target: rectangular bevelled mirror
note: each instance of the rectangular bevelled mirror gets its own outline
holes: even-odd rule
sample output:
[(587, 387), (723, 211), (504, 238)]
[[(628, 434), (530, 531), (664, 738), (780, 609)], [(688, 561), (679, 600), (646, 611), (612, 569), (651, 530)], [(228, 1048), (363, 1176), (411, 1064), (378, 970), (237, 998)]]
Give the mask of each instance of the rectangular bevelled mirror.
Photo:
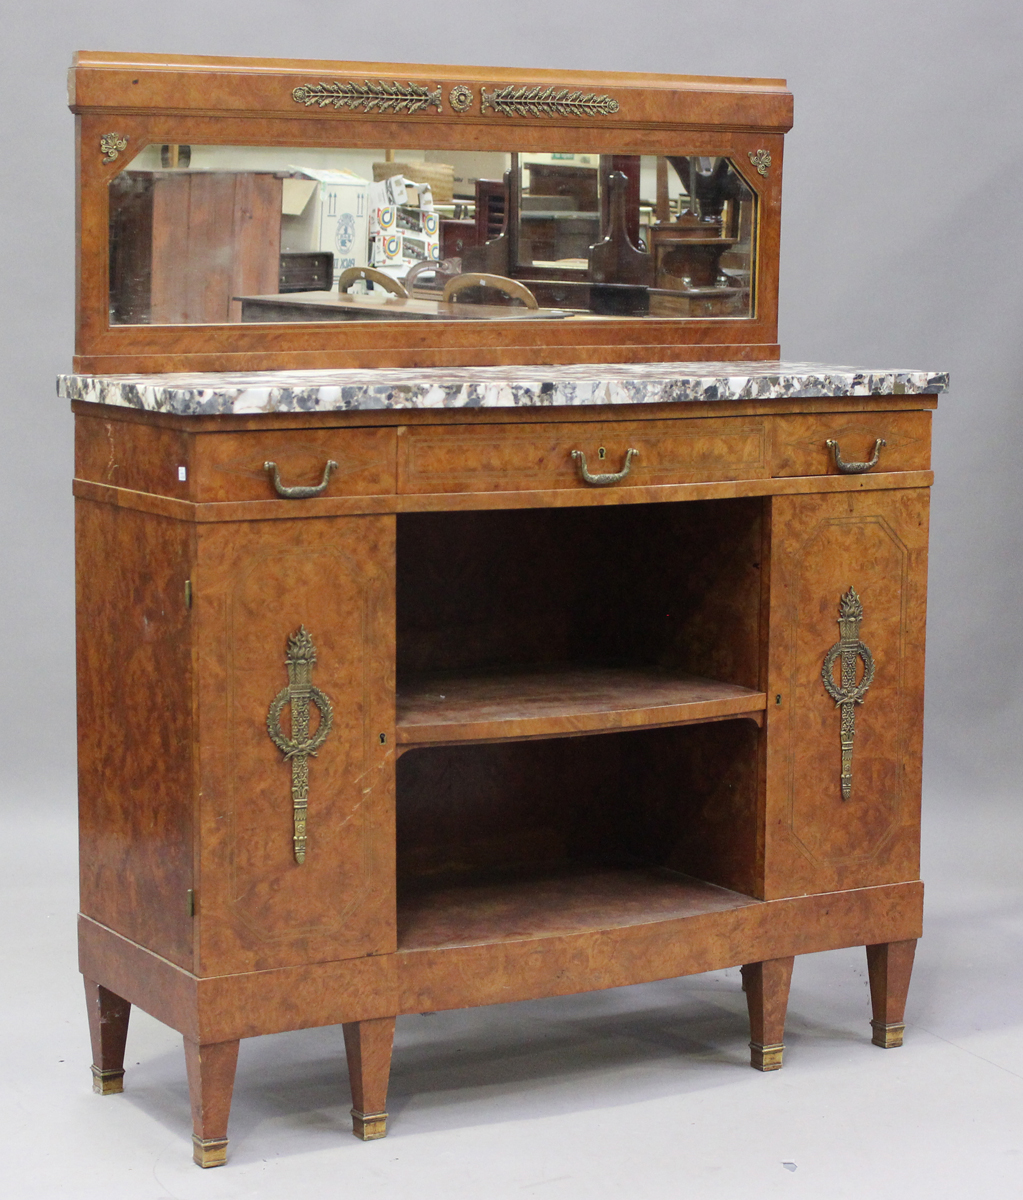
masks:
[(781, 81), (494, 70), (490, 69), (80, 54), (72, 71), (73, 105), (79, 125), (80, 249), (77, 369), (194, 369), (677, 360), (775, 357), (782, 136), (791, 123), (791, 98)]
[(727, 157), (700, 155), (604, 155), (594, 152), (356, 150), (164, 144), (148, 146), (109, 181), (110, 320), (119, 325), (391, 320), (464, 321), (611, 316), (729, 319), (752, 316), (757, 197)]

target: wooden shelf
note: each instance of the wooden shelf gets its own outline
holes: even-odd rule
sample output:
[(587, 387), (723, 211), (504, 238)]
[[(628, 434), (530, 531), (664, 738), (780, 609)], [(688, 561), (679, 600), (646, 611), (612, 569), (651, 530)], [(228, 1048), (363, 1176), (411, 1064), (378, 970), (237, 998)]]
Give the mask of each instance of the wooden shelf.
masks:
[(706, 722), (745, 716), (762, 723), (766, 694), (715, 680), (652, 668), (557, 666), (487, 673), (430, 673), (401, 678), (397, 691), (397, 742), (406, 746), (544, 738)]
[(738, 909), (759, 903), (751, 897), (681, 874), (654, 867), (593, 868), (568, 866), (543, 871), (483, 875), (470, 879), (419, 881), (399, 886), (397, 925), (399, 950), (407, 951), (514, 941), (635, 926)]

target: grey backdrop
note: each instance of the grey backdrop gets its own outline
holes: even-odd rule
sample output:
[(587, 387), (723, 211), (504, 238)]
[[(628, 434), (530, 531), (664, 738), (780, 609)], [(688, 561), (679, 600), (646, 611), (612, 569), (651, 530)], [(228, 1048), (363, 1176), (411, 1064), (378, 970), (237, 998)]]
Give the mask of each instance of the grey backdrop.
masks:
[(786, 77), (795, 96), (795, 126), (787, 141), (781, 275), (781, 343), (785, 358), (951, 370), (954, 388), (937, 413), (929, 630), (927, 784), (938, 803), (984, 792), (1015, 804), (1023, 650), (1018, 644), (1021, 559), (1019, 460), (1023, 439), (1023, 326), (1021, 209), (1023, 205), (1023, 8), (1017, 0), (773, 0), (634, 0), (516, 0), (508, 5), (334, 0), (180, 0), (167, 6), (118, 0), (7, 0), (2, 31), (2, 370), (0, 494), (3, 580), (0, 632), (0, 770), (3, 804), (72, 806), (74, 757), (73, 679), (72, 424), (67, 405), (54, 397), (54, 375), (69, 368), (73, 342), (73, 121), (65, 106), (65, 70), (75, 49), (437, 62)]

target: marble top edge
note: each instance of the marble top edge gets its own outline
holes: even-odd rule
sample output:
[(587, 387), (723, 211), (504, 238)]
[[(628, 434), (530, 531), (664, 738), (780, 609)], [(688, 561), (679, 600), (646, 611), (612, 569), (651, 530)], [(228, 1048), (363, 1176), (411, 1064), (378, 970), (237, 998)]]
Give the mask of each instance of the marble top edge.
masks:
[(440, 368), (324, 369), (235, 372), (57, 376), (57, 392), (62, 398), (182, 415), (243, 414), (366, 410), (635, 404), (937, 393), (948, 389), (948, 373), (908, 369), (877, 369), (831, 364), (774, 361), (590, 364)]

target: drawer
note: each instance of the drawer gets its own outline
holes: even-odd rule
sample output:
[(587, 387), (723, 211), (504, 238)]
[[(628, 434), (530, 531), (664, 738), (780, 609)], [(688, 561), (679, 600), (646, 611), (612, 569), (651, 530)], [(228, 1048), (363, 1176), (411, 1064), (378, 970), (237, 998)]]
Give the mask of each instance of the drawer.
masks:
[(76, 416), (76, 476), (84, 480), (194, 502), (268, 500), (278, 498), (270, 475), (264, 468), (265, 461), (276, 461), (283, 486), (319, 484), (328, 460), (338, 463), (322, 495), (329, 496), (393, 494), (395, 489), (395, 430), (391, 428), (335, 428), (208, 432), (197, 433), (120, 420)]
[(320, 485), (328, 460), (338, 463), (321, 495), (326, 497), (391, 494), (395, 491), (395, 430), (386, 428), (267, 430), (233, 433), (196, 434), (193, 499), (204, 502), (276, 499), (278, 495), (270, 473), (263, 467), (266, 461), (276, 462), (282, 487)]
[(835, 441), (845, 463), (865, 463), (872, 459), (877, 438), (885, 440), (873, 473), (930, 470), (930, 434), (931, 416), (929, 411), (871, 412), (809, 414), (773, 417), (771, 467), (772, 477), (840, 474), (829, 440)]
[(693, 419), (667, 421), (531, 423), (468, 428), (427, 426), (403, 427), (398, 431), (398, 491), (404, 494), (569, 489), (589, 490), (592, 486), (581, 479), (579, 461), (573, 458), (573, 451), (582, 451), (590, 474), (620, 472), (630, 448), (637, 452), (623, 481), (612, 486), (629, 487), (768, 477), (768, 437), (766, 420), (741, 418)]

